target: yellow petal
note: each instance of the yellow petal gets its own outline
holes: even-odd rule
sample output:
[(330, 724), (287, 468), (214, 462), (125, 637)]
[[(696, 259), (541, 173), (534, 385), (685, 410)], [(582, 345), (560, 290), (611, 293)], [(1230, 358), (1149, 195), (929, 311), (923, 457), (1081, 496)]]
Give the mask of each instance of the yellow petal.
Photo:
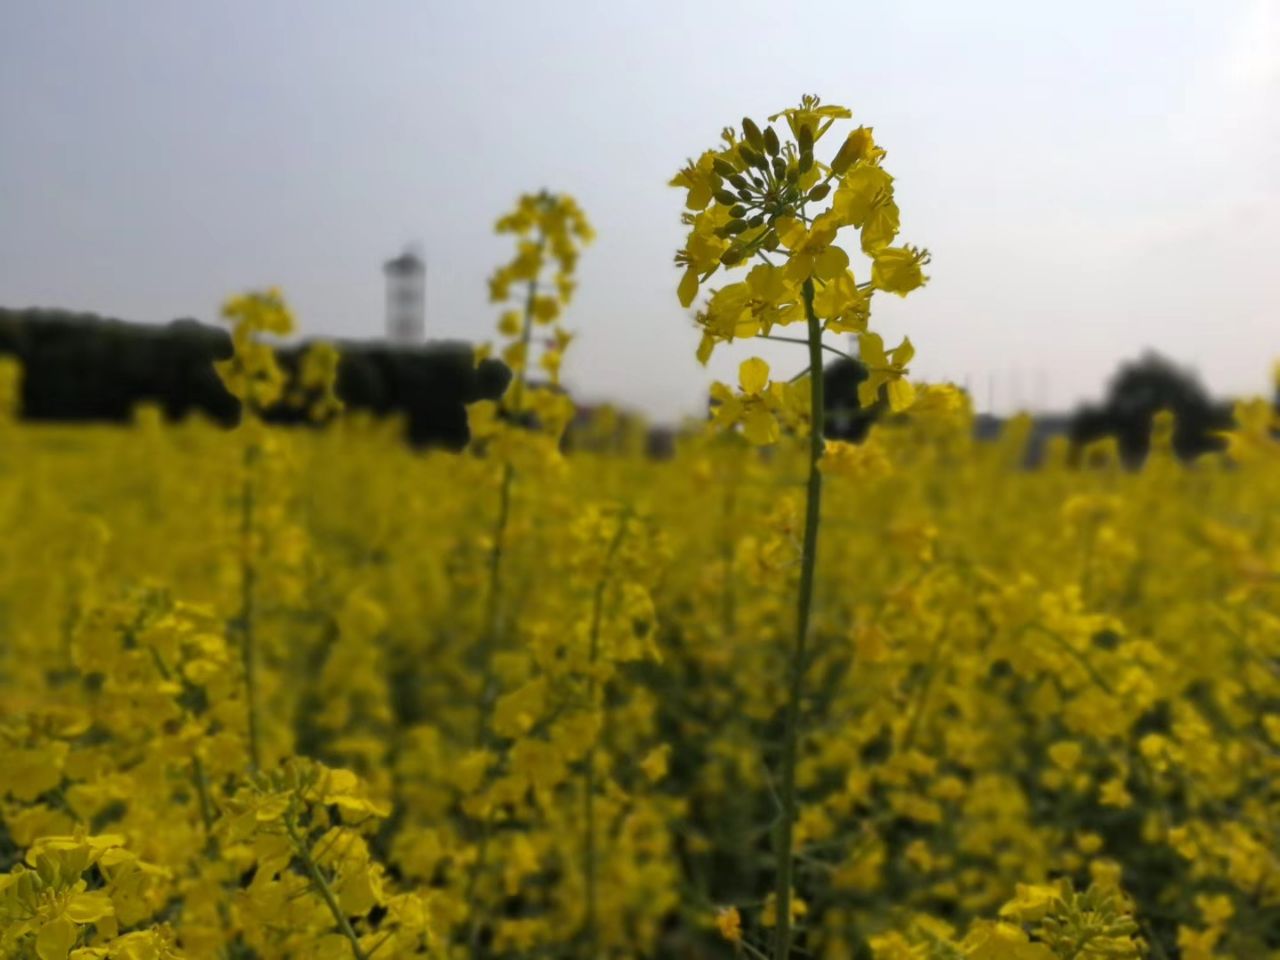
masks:
[(697, 271), (691, 267), (685, 270), (678, 287), (678, 296), (682, 307), (688, 308), (697, 295), (699, 287), (699, 277)]
[(651, 750), (640, 763), (640, 767), (650, 782), (656, 782), (665, 777), (668, 771), (668, 765), (670, 750), (670, 746), (665, 744)]
[(815, 258), (813, 254), (806, 252), (800, 252), (792, 255), (782, 269), (784, 277), (789, 283), (798, 286), (812, 275)]
[(66, 916), (76, 923), (91, 923), (112, 914), (114, 910), (113, 904), (109, 896), (101, 890), (74, 895), (68, 902), (66, 906)]
[(887, 388), (888, 399), (891, 410), (896, 413), (908, 409), (914, 401), (915, 393), (914, 388), (910, 382), (900, 377), (889, 381)]
[(36, 944), (36, 952), (40, 960), (66, 960), (69, 952), (77, 937), (77, 928), (66, 916), (59, 916), (42, 927), (37, 935)]
[(255, 811), (256, 819), (260, 822), (268, 822), (279, 820), (289, 808), (292, 799), (286, 794), (277, 794), (264, 799), (257, 807)]
[(809, 236), (812, 246), (824, 247), (832, 242), (843, 223), (840, 218), (834, 211), (828, 210), (817, 217), (813, 222)]
[(922, 273), (920, 258), (915, 251), (904, 248), (895, 248), (889, 247), (876, 251), (872, 267), (872, 282), (877, 289), (903, 296), (923, 285), (926, 279)]
[(867, 379), (858, 384), (858, 392), (859, 406), (865, 409), (872, 406), (877, 402), (879, 388), (885, 379), (883, 375), (873, 374)]
[(704, 332), (699, 343), (696, 353), (696, 357), (701, 365), (705, 366), (711, 357), (715, 344), (714, 339), (708, 334)]
[(381, 880), (372, 868), (367, 867), (362, 869), (357, 869), (342, 879), (338, 886), (337, 895), (344, 912), (351, 916), (363, 916), (383, 900)]
[(763, 391), (769, 380), (769, 367), (766, 361), (759, 358), (750, 358), (741, 364), (739, 374), (739, 381), (743, 392), (751, 396), (757, 396)]
[(844, 274), (849, 265), (849, 258), (846, 252), (837, 246), (829, 246), (818, 255), (815, 261), (813, 271), (814, 275), (824, 281), (830, 281)]
[(869, 255), (874, 255), (878, 251), (887, 247), (897, 235), (900, 224), (900, 217), (897, 205), (891, 200), (885, 200), (875, 205), (868, 214), (862, 227), (861, 236), (862, 249)]
[(787, 247), (793, 249), (803, 243), (806, 237), (806, 230), (801, 222), (792, 217), (785, 216), (778, 218), (774, 225), (775, 230), (782, 244)]
[(877, 334), (870, 332), (859, 335), (859, 357), (867, 367), (882, 367), (887, 365), (887, 360), (884, 351), (882, 338)]
[(743, 421), (743, 433), (747, 440), (756, 445), (766, 445), (777, 441), (779, 437), (779, 427), (776, 419), (770, 411), (761, 406), (755, 406), (748, 412)]
[(911, 361), (915, 354), (914, 348), (909, 338), (905, 337), (898, 347), (893, 350), (891, 357), (891, 362), (898, 367), (903, 367)]

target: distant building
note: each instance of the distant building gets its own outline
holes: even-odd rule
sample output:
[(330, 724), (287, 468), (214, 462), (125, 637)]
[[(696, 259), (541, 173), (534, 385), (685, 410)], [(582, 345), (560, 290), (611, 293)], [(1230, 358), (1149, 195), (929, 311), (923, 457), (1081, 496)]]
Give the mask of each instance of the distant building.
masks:
[(424, 261), (412, 251), (405, 250), (401, 255), (386, 262), (383, 267), (386, 278), (386, 336), (389, 341), (402, 344), (420, 343), (424, 340), (425, 318), (425, 293), (426, 269)]

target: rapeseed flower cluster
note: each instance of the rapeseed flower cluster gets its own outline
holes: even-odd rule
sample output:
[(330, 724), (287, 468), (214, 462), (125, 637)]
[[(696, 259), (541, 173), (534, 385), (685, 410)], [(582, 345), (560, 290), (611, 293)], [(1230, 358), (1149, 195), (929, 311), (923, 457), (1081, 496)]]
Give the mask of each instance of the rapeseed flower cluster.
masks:
[[(775, 840), (776, 886), (767, 913), (776, 918), (772, 954), (778, 960), (791, 956), (792, 928), (800, 901), (793, 902), (793, 859), (797, 818), (797, 763), (810, 658), (810, 634), (822, 504), (824, 441), (824, 351), (845, 355), (823, 339), (826, 333), (857, 333), (867, 377), (859, 386), (859, 403), (871, 407), (883, 389), (893, 413), (910, 408), (916, 394), (906, 376), (914, 350), (908, 338), (886, 355), (881, 337), (868, 328), (872, 295), (876, 289), (904, 296), (924, 283), (928, 252), (909, 246), (894, 247), (900, 220), (891, 177), (881, 164), (887, 152), (875, 144), (871, 129), (861, 126), (849, 133), (827, 163), (815, 158), (815, 148), (839, 121), (851, 118), (851, 110), (806, 95), (798, 106), (770, 116), (771, 123), (785, 117), (787, 129), (781, 137), (771, 124), (762, 129), (748, 116), (740, 129), (725, 128), (722, 149), (708, 150), (678, 173), (670, 185), (685, 188), (689, 238), (675, 259), (684, 269), (677, 291), (682, 306), (690, 306), (702, 285), (722, 266), (729, 270), (753, 263), (745, 280), (715, 289), (697, 319), (703, 331), (697, 355), (704, 364), (718, 342), (753, 336), (806, 345), (809, 366), (785, 382), (771, 381), (769, 365), (755, 357), (741, 364), (738, 394), (719, 382), (712, 387), (713, 423), (730, 430), (741, 425), (741, 435), (754, 445), (775, 444), (783, 432), (807, 434), (808, 460), (795, 625), (786, 669), (788, 692), (781, 714), (782, 748), (776, 767), (780, 808)], [(844, 228), (857, 229), (862, 253), (871, 261), (869, 281), (858, 283), (847, 251), (837, 243)], [(828, 468), (857, 474), (866, 463), (847, 447), (833, 449)], [(774, 327), (804, 322), (805, 337), (776, 336)]]
[[(1148, 463), (1127, 471), (1107, 442), (1076, 453), (1053, 443), (1036, 469), (1025, 468), (1030, 423), (1014, 419), (995, 442), (978, 442), (963, 392), (909, 381), (910, 343), (887, 349), (868, 326), (874, 292), (904, 294), (923, 282), (924, 252), (897, 244), (898, 213), (882, 150), (862, 127), (818, 158), (847, 111), (808, 98), (763, 128), (748, 122), (680, 173), (690, 230), (679, 287), (710, 347), (795, 324), (816, 372), (831, 333), (859, 335), (874, 394), (896, 409), (859, 445), (823, 441), (820, 376), (787, 381), (753, 358), (663, 461), (623, 444), (563, 452), (573, 406), (558, 383), (579, 252), (592, 233), (576, 203), (561, 194), (529, 194), (497, 226), (517, 249), (491, 280), (512, 381), (502, 402), (472, 407), (473, 444), (462, 455), (411, 450), (396, 425), (340, 410), (335, 350), (317, 345), (293, 371), (279, 364), (271, 342), (295, 324), (278, 291), (235, 297), (225, 309), (235, 351), (218, 369), (243, 411), (234, 430), (141, 408), (130, 428), (20, 422), (21, 369), (0, 363), (0, 509), (8, 548), (0, 555), (0, 957), (43, 960), (600, 958), (817, 957), (826, 960), (1071, 960), (1280, 958), (1280, 479), (1280, 421), (1267, 401), (1242, 401), (1223, 451), (1185, 464), (1172, 455), (1170, 417), (1157, 418)], [(270, 425), (261, 414), (283, 402), (308, 411), (316, 428)], [(871, 266), (856, 280), (841, 230)]]

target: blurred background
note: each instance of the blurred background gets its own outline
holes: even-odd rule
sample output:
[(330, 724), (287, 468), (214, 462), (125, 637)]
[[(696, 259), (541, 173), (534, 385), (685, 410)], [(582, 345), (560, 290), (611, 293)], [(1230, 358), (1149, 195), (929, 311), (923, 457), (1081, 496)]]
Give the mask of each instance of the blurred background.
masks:
[[(682, 195), (665, 184), (686, 159), (713, 145), (727, 119), (775, 112), (810, 91), (849, 106), (887, 148), (903, 213), (903, 240), (932, 250), (931, 284), (908, 302), (880, 297), (876, 313), (889, 341), (908, 333), (918, 347), (913, 377), (967, 385), (979, 412), (1003, 417), (1020, 408), (1063, 417), (1086, 403), (1105, 404), (1108, 381), (1124, 361), (1198, 376), (1206, 400), (1269, 391), (1270, 358), (1279, 354), (1280, 250), (1280, 5), (1270, 0), (1223, 2), (938, 3), (586, 2), (463, 4), (396, 2), (51, 3), (7, 3), (0, 18), (0, 290), (0, 350), (27, 350), (28, 391), (40, 389), (31, 354), (38, 336), (84, 345), (102, 331), (48, 326), (64, 310), (159, 326), (179, 318), (211, 323), (228, 293), (276, 283), (287, 292), (306, 335), (342, 338), (384, 358), (421, 342), (488, 340), (498, 311), (488, 302), (485, 278), (507, 250), (491, 223), (518, 193), (545, 188), (574, 192), (599, 232), (582, 261), (580, 292), (565, 321), (579, 336), (564, 377), (584, 405), (608, 401), (667, 424), (703, 410), (710, 378), (730, 379), (749, 349), (785, 370), (802, 359), (778, 344), (720, 351), (706, 371), (692, 358), (698, 334), (675, 298)], [(162, 352), (136, 361), (140, 373), (182, 365)], [(422, 277), (387, 268), (402, 255), (421, 263)], [(409, 306), (409, 324), (396, 320), (396, 303)], [(205, 368), (198, 348), (188, 367)]]

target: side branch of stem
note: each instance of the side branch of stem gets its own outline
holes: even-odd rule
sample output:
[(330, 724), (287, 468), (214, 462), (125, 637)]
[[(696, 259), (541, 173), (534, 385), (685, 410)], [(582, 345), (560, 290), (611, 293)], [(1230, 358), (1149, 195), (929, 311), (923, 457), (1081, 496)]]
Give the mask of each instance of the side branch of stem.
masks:
[(367, 956), (362, 947), (359, 938), (345, 913), (339, 904), (330, 885), (319, 868), (305, 840), (291, 822), (286, 822), (286, 829), (293, 844), (296, 852), (312, 884), (326, 905), (337, 929), (349, 942), (355, 960), (367, 960)]
[[(821, 341), (821, 331), (820, 328), (817, 335), (820, 349), (854, 362), (862, 362), (850, 354), (835, 347)], [(805, 339), (772, 335), (763, 335), (758, 338), (778, 342), (792, 343), (810, 346), (811, 358), (813, 353), (810, 339)], [(818, 358), (818, 366), (814, 369), (821, 369), (821, 358), (819, 353)], [(806, 308), (811, 310), (811, 306)]]

